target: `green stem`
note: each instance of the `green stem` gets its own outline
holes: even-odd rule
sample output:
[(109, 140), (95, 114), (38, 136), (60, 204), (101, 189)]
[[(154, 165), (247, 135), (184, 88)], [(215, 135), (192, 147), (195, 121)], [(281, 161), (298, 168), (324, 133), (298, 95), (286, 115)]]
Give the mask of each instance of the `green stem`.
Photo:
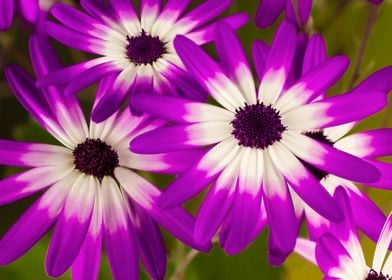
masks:
[(352, 89), (355, 85), (357, 81), (360, 76), (360, 71), (364, 56), (369, 39), (371, 32), (377, 17), (378, 6), (376, 5), (371, 5), (370, 11), (369, 12), (368, 19), (363, 36), (359, 50), (354, 68), (353, 74), (350, 81), (349, 85), (349, 89)]

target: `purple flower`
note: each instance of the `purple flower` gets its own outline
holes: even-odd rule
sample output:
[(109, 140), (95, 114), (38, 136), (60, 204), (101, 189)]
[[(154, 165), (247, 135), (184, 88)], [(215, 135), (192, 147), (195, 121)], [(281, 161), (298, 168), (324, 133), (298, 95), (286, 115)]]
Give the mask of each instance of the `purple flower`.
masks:
[[(268, 221), (270, 229), (269, 250), (271, 263), (278, 264), (293, 250), (299, 228), (300, 218), (296, 216), (295, 194), (315, 211), (325, 218), (337, 221), (341, 219), (341, 212), (329, 193), (311, 171), (317, 169), (335, 176), (358, 182), (376, 182), (380, 176), (379, 171), (366, 161), (333, 147), (330, 142), (317, 138), (313, 133), (327, 128), (358, 121), (377, 112), (387, 104), (386, 92), (370, 91), (360, 91), (318, 100), (327, 89), (337, 81), (348, 67), (348, 59), (343, 56), (337, 56), (329, 59), (304, 75), (301, 79), (288, 88), (284, 87), (291, 71), (296, 42), (295, 26), (284, 22), (278, 29), (270, 50), (266, 55), (264, 45), (255, 44), (253, 55), (259, 75), (263, 72), (258, 92), (244, 52), (234, 30), (222, 23), (217, 29), (216, 48), (223, 65), (219, 65), (192, 41), (182, 36), (177, 37), (174, 44), (179, 55), (187, 69), (206, 87), (218, 105), (212, 105), (189, 101), (177, 97), (161, 96), (135, 95), (133, 101), (135, 106), (145, 112), (178, 123), (151, 131), (134, 139), (130, 145), (132, 151), (145, 154), (194, 149), (206, 147), (204, 156), (170, 185), (160, 199), (161, 208), (169, 208), (179, 205), (204, 189), (212, 182), (212, 186), (199, 211), (195, 228), (195, 238), (200, 241), (209, 240), (221, 226), (220, 242), (225, 251), (231, 254), (241, 251), (255, 238)], [(265, 65), (258, 65), (257, 58), (267, 56)]]
[[(230, 6), (231, 0), (209, 0), (182, 16), (190, 1), (169, 0), (161, 10), (162, 0), (141, 0), (141, 13), (139, 18), (130, 0), (121, 0), (111, 1), (111, 5), (103, 1), (90, 1), (86, 0), (81, 3), (87, 14), (67, 5), (59, 3), (55, 4), (51, 12), (62, 24), (50, 22), (46, 25), (47, 33), (55, 39), (70, 47), (98, 55), (100, 57), (80, 63), (50, 74), (40, 81), (40, 85), (56, 84), (71, 81), (66, 90), (66, 94), (75, 93), (96, 81), (105, 78), (107, 86), (100, 101), (94, 109), (92, 114), (95, 121), (101, 121), (115, 112), (129, 95), (135, 92), (154, 92), (178, 94), (186, 96), (193, 99), (204, 100), (206, 94), (183, 68), (182, 64), (173, 46), (173, 39), (178, 34), (184, 35), (201, 45), (212, 40), (216, 23), (208, 23)], [(248, 20), (248, 16), (244, 14), (235, 14), (220, 20), (225, 22), (234, 28), (238, 28)], [(181, 85), (187, 90), (179, 90), (175, 85)], [(178, 82), (172, 84), (173, 79)]]
[(387, 256), (388, 249), (391, 243), (392, 237), (392, 214), (390, 214), (379, 234), (378, 240), (371, 266), (367, 266), (353, 219), (353, 214), (351, 209), (348, 195), (342, 188), (338, 188), (335, 192), (334, 197), (343, 210), (345, 220), (340, 223), (332, 223), (330, 233), (325, 233), (318, 239), (317, 243), (304, 239), (298, 239), (296, 247), (296, 251), (310, 261), (319, 266), (322, 271), (325, 275), (325, 279), (360, 280), (386, 280), (391, 279), (392, 271), (392, 255)]
[[(210, 244), (201, 244), (193, 241), (194, 218), (180, 207), (169, 211), (162, 211), (155, 205), (161, 194), (155, 186), (137, 174), (134, 170), (141, 170), (171, 174), (181, 172), (189, 167), (188, 160), (195, 160), (200, 156), (200, 152), (185, 152), (140, 156), (129, 151), (129, 141), (138, 135), (161, 125), (162, 121), (153, 121), (144, 115), (136, 117), (130, 114), (129, 110), (116, 113), (105, 121), (98, 124), (92, 121), (88, 124), (75, 96), (65, 97), (59, 88), (51, 87), (44, 91), (38, 90), (35, 86), (35, 82), (26, 72), (15, 66), (6, 69), (7, 79), (17, 98), (35, 119), (63, 145), (54, 145), (20, 142), (5, 140), (0, 140), (0, 164), (28, 168), (28, 170), (4, 179), (0, 181), (0, 205), (7, 204), (37, 192), (45, 190), (35, 203), (31, 206), (3, 237), (0, 242), (0, 264), (4, 265), (13, 261), (25, 253), (54, 225), (54, 230), (46, 258), (46, 269), (49, 276), (56, 277), (62, 275), (71, 265), (74, 279), (96, 279), (99, 269), (102, 243), (105, 247), (114, 279), (139, 279), (139, 256), (152, 279), (163, 279), (166, 268), (166, 254), (162, 237), (159, 230), (158, 223), (183, 242), (204, 251), (209, 250)], [(33, 35), (30, 41), (30, 49), (33, 66), (38, 77), (59, 69), (61, 65), (49, 43), (41, 37)], [(96, 105), (102, 97), (104, 83), (98, 90)]]
[(284, 10), (286, 15), (286, 20), (298, 25), (299, 27), (303, 27), (307, 22), (311, 11), (312, 5), (312, 0), (260, 0), (256, 13), (256, 17), (255, 21), (256, 25), (261, 28), (265, 28), (269, 26), (274, 23), (279, 16)]
[[(391, 189), (391, 185), (392, 179), (390, 175), (392, 171), (392, 165), (379, 161), (375, 158), (392, 155), (392, 147), (388, 144), (392, 139), (392, 129), (379, 129), (352, 134), (347, 137), (347, 133), (356, 125), (356, 121), (348, 124), (327, 128), (319, 131), (305, 132), (308, 136), (325, 143), (332, 145), (338, 149), (361, 158), (368, 160), (381, 171), (382, 177), (375, 183), (369, 185), (375, 187), (387, 189)], [(319, 169), (314, 168), (305, 163), (305, 166), (309, 167), (313, 174), (328, 191), (332, 195), (338, 186), (344, 187), (347, 192), (352, 203), (354, 220), (356, 225), (368, 236), (375, 241), (377, 241), (379, 233), (385, 221), (385, 216), (379, 208), (354, 184), (348, 180), (327, 173)], [(300, 58), (297, 64), (302, 65), (301, 69), (295, 69), (297, 73), (292, 73), (294, 77), (305, 75), (314, 68), (324, 63), (327, 59), (327, 52), (325, 43), (323, 39), (320, 35), (316, 34), (311, 37), (307, 43), (304, 53), (295, 56)], [(315, 240), (328, 229), (329, 221), (318, 214), (294, 195), (296, 207), (296, 215), (301, 218), (304, 214), (306, 221), (310, 239)], [(392, 88), (392, 83), (389, 78), (392, 76), (392, 67), (386, 67), (371, 75), (351, 91), (354, 93), (376, 91), (388, 93)], [(304, 44), (302, 36), (298, 36), (296, 45), (301, 47)], [(322, 93), (318, 98), (325, 98)], [(291, 86), (295, 81), (289, 83)], [(258, 41), (257, 45), (262, 44)]]
[(31, 24), (34, 25), (37, 32), (42, 32), (41, 27), (43, 20), (46, 16), (47, 12), (54, 1), (55, 0), (2, 0), (0, 3), (0, 31), (6, 31), (11, 27), (14, 16), (14, 14), (18, 12), (22, 17), (26, 21)]

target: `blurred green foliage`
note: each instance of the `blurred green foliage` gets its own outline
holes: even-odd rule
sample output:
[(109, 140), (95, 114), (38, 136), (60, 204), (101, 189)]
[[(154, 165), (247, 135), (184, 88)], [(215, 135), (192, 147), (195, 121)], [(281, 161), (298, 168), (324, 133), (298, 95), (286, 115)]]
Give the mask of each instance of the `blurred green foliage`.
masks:
[[(179, 264), (195, 253), (166, 235), (169, 258), (168, 271), (168, 279), (206, 280), (219, 279), (321, 279), (322, 275), (316, 267), (294, 254), (290, 256), (284, 266), (275, 269), (267, 265), (266, 256), (267, 233), (265, 231), (250, 247), (241, 254), (234, 256), (227, 256), (216, 245), (210, 254), (196, 254), (183, 271), (177, 271)], [(328, 94), (337, 94), (347, 90), (353, 73), (353, 69), (361, 42), (371, 6), (364, 0), (315, 0), (311, 23), (313, 31), (322, 33), (326, 39), (330, 55), (341, 53), (348, 55), (353, 62), (350, 69), (343, 79)], [(10, 91), (1, 73), (0, 80), (0, 138), (51, 143), (54, 139), (32, 121)], [(386, 1), (379, 10), (359, 72), (361, 79), (383, 66), (392, 65), (392, 1)], [(0, 268), (0, 280), (24, 279), (35, 280), (47, 279), (44, 269), (44, 261), (47, 247), (50, 237), (50, 233), (24, 256), (10, 265)], [(3, 74), (4, 65), (12, 63), (20, 65), (31, 72), (27, 45), (29, 33), (18, 28), (17, 22), (11, 30), (0, 35), (0, 69)], [(251, 22), (238, 32), (249, 55), (252, 42), (258, 38), (270, 42), (277, 24), (265, 30), (258, 29), (252, 24), (258, 0), (246, 1), (234, 0), (229, 12), (243, 11), (251, 14)], [(35, 196), (0, 208), (0, 234), (4, 233), (10, 226), (37, 197)], [(360, 130), (392, 125), (392, 114), (388, 110), (392, 111), (391, 107), (366, 120), (355, 129)], [(367, 188), (367, 192), (386, 214), (392, 210), (391, 193)], [(88, 58), (85, 54), (71, 50), (55, 43), (56, 49), (66, 65)], [(104, 256), (103, 255), (100, 276), (102, 280), (111, 279), (111, 274)], [(163, 187), (169, 182), (170, 177), (147, 175), (148, 179)], [(372, 255), (375, 246), (372, 242), (364, 237), (363, 243), (368, 260)], [(93, 87), (86, 90), (85, 94), (80, 95), (84, 104), (90, 104), (94, 91)], [(18, 170), (0, 168), (1, 178)], [(187, 205), (192, 211), (196, 211), (200, 197)], [(59, 279), (71, 279), (70, 272)], [(143, 272), (142, 279), (149, 279)], [(208, 46), (209, 51), (213, 51), (213, 47)]]

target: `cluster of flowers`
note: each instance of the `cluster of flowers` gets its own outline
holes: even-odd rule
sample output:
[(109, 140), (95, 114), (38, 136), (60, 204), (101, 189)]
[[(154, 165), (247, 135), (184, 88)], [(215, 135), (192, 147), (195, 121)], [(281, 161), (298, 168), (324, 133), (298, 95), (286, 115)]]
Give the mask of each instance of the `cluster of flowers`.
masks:
[[(257, 83), (235, 30), (248, 22), (248, 14), (238, 13), (215, 19), (230, 6), (231, 0), (208, 0), (188, 12), (189, 0), (168, 0), (162, 8), (162, 0), (141, 0), (139, 14), (129, 0), (80, 0), (81, 10), (60, 2), (55, 2), (50, 11), (56, 22), (48, 20), (46, 9), (39, 8), (43, 1), (0, 1), (0, 30), (9, 29), (15, 9), (31, 23), (40, 25), (28, 41), (35, 79), (17, 65), (8, 66), (5, 70), (7, 80), (16, 97), (34, 119), (62, 145), (57, 145), (0, 140), (0, 164), (29, 169), (0, 181), (0, 206), (42, 191), (42, 195), (35, 202), (0, 240), (0, 264), (5, 265), (20, 257), (54, 226), (46, 260), (46, 270), (50, 277), (62, 276), (71, 266), (73, 279), (98, 279), (102, 243), (106, 251), (114, 279), (139, 279), (139, 258), (152, 279), (163, 279), (166, 271), (166, 253), (159, 225), (181, 241), (197, 250), (209, 252), (212, 238), (218, 236), (220, 247), (229, 254), (237, 254), (250, 245), (265, 227), (269, 227), (268, 258), (271, 265), (281, 265), (294, 250), (319, 266), (328, 279), (389, 279), (392, 274), (392, 256), (383, 264), (392, 236), (392, 216), (388, 218), (353, 182), (384, 189), (392, 189), (392, 165), (377, 158), (392, 155), (392, 129), (379, 129), (346, 135), (358, 122), (383, 109), (388, 104), (388, 94), (392, 87), (392, 67), (386, 67), (372, 74), (349, 92), (332, 97), (326, 97), (326, 91), (340, 79), (350, 64), (344, 55), (328, 57), (322, 35), (309, 36), (299, 31), (307, 24), (312, 5), (312, 0), (261, 0), (256, 15), (256, 25), (263, 28), (272, 24), (285, 9), (286, 19), (279, 26), (270, 46), (262, 41), (255, 41), (252, 48), (252, 59), (257, 75)], [(49, 41), (49, 37), (75, 49), (94, 54), (99, 57), (64, 68)], [(85, 117), (75, 93), (99, 81), (89, 121)], [(357, 228), (378, 243), (372, 267), (366, 266), (357, 233)], [(178, 175), (163, 192), (140, 175), (136, 170)], [(180, 206), (208, 187), (208, 191), (195, 218)], [(200, 45), (211, 42), (215, 44), (219, 62), (210, 57)], [(309, 239), (298, 238), (301, 224), (305, 219)], [(205, 102), (209, 96), (214, 102)]]

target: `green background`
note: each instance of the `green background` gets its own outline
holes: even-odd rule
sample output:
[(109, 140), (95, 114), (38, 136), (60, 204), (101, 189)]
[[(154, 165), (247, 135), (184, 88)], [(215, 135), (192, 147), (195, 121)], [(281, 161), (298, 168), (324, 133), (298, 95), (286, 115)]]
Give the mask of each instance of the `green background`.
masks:
[[(226, 256), (216, 245), (210, 254), (197, 254), (181, 273), (177, 273), (173, 276), (174, 272), (189, 254), (189, 249), (166, 236), (169, 259), (167, 279), (207, 279), (321, 279), (322, 276), (318, 269), (295, 254), (289, 257), (283, 267), (275, 268), (266, 265), (266, 241), (268, 233), (267, 229), (252, 245), (241, 254), (234, 256)], [(352, 62), (350, 69), (345, 76), (328, 94), (335, 94), (347, 91), (371, 7), (365, 0), (315, 0), (311, 22), (312, 30), (322, 33), (326, 38), (329, 55), (341, 53), (348, 55)], [(16, 20), (11, 30), (0, 35), (0, 138), (44, 142), (53, 142), (52, 138), (29, 118), (27, 114), (9, 90), (4, 78), (4, 66), (11, 63), (18, 64), (31, 71), (27, 46), (29, 30)], [(387, 1), (378, 9), (377, 18), (364, 55), (360, 70), (360, 79), (380, 68), (392, 64), (392, 1)], [(24, 256), (15, 262), (5, 267), (0, 267), (0, 280), (19, 279), (48, 279), (44, 270), (44, 260), (51, 232), (42, 240)], [(258, 29), (252, 24), (258, 0), (234, 0), (227, 14), (243, 10), (251, 15), (251, 21), (238, 32), (248, 53), (252, 43), (256, 38), (270, 42), (277, 24), (265, 30)], [(0, 207), (0, 235), (2, 235), (23, 212), (38, 196), (34, 196), (10, 205)], [(355, 130), (392, 126), (392, 107), (362, 122)], [(392, 210), (391, 194), (386, 191), (366, 189), (368, 193), (386, 214)], [(88, 58), (85, 54), (68, 49), (56, 43), (55, 45), (61, 58), (66, 66)], [(89, 109), (94, 91), (93, 86), (80, 95), (83, 105)], [(362, 241), (364, 246), (366, 257), (369, 263), (373, 254), (374, 244), (364, 237)], [(105, 257), (102, 260), (100, 279), (111, 279), (111, 274)], [(158, 185), (164, 187), (171, 178), (145, 174)], [(0, 179), (19, 170), (16, 169), (0, 167)], [(191, 211), (196, 211), (201, 196), (187, 204)], [(71, 279), (70, 274), (66, 273), (61, 279)], [(142, 273), (142, 279), (148, 278)], [(213, 51), (212, 47), (208, 46), (209, 51)]]

